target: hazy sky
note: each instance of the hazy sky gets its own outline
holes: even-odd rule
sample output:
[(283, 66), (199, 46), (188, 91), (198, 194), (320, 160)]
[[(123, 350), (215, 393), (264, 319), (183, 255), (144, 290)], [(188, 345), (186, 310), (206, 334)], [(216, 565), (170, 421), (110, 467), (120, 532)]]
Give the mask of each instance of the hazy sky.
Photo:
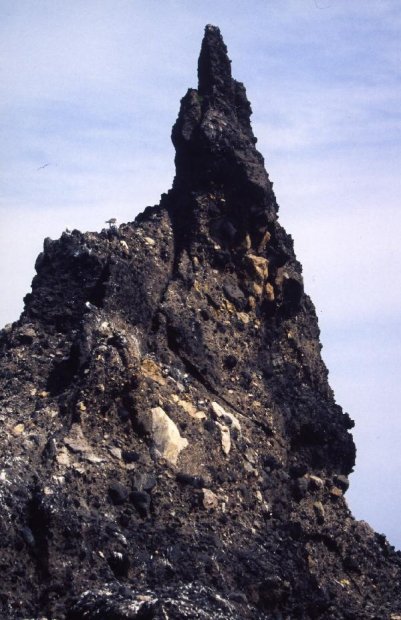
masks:
[(146, 205), (158, 203), (160, 194), (170, 188), (174, 172), (170, 131), (186, 88), (196, 86), (196, 65), (205, 24), (210, 23), (220, 26), (232, 59), (234, 76), (245, 83), (254, 111), (253, 126), (279, 201), (281, 222), (294, 237), (297, 255), (303, 264), (306, 287), (317, 308), (324, 346), (323, 354), (338, 401), (356, 422), (357, 465), (348, 496), (353, 513), (388, 535), (390, 541), (401, 549), (401, 419), (399, 414), (401, 398), (401, 296), (400, 285), (401, 261), (401, 82), (401, 2), (395, 0), (0, 0), (0, 167), (0, 238), (1, 326), (18, 318), (34, 272), (34, 261), (46, 236), (57, 238), (66, 227), (99, 230), (110, 216), (122, 221), (132, 220)]

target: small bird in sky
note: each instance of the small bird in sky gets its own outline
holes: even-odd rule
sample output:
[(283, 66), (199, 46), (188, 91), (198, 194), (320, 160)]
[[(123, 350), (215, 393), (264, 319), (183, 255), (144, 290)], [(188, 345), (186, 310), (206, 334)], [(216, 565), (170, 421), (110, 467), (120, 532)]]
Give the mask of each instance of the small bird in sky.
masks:
[(41, 170), (51, 165), (49, 164), (51, 163), (47, 163), (43, 165), (38, 168), (37, 167), (37, 171)]

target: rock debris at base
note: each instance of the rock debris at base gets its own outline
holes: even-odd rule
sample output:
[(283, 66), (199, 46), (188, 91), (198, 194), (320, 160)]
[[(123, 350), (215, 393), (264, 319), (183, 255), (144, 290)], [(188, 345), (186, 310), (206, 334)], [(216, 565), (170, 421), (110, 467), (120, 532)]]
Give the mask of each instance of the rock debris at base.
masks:
[(355, 460), (351, 419), (335, 401), (320, 354), (319, 329), (313, 304), (304, 291), (301, 267), (294, 254), (292, 239), (279, 224), (277, 202), (250, 124), (251, 108), (243, 85), (232, 78), (230, 61), (218, 28), (207, 25), (198, 65), (199, 86), (185, 95), (171, 136), (176, 150), (176, 175), (171, 190), (129, 224), (111, 225), (99, 233), (65, 232), (57, 242), (46, 238), (21, 318), (1, 332), (0, 395), (0, 534), (1, 556), (0, 617), (7, 619), (90, 620), (163, 619), (393, 619), (401, 617), (401, 555), (364, 522), (353, 519), (344, 496)]

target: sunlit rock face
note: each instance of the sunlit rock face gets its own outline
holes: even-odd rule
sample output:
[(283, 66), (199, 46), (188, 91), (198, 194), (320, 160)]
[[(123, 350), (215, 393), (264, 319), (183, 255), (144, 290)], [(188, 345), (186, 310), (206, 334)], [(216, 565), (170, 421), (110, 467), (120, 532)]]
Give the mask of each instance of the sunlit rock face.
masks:
[(319, 332), (314, 306), (305, 293), (300, 264), (295, 257), (292, 240), (278, 223), (276, 199), (250, 124), (251, 108), (243, 85), (232, 78), (227, 51), (218, 28), (207, 25), (198, 65), (199, 86), (185, 95), (171, 136), (177, 152), (174, 185), (157, 206), (148, 208), (135, 221), (97, 233), (66, 232), (58, 241), (47, 240), (35, 266), (37, 271), (20, 320), (1, 332), (0, 520), (2, 577), (0, 601), (2, 618), (96, 619), (171, 618), (239, 619), (248, 618), (394, 618), (401, 614), (400, 555), (364, 523), (353, 520), (344, 498), (355, 456), (350, 417), (336, 404), (320, 354)]

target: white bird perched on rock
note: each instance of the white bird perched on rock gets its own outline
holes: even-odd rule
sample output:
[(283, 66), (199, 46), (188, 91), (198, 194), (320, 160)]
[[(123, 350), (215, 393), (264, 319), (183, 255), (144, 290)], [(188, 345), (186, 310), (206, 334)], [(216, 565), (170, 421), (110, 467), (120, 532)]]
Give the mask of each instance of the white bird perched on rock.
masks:
[(104, 222), (108, 224), (109, 224), (110, 227), (115, 225), (117, 221), (117, 219), (115, 218), (111, 218), (108, 220)]

